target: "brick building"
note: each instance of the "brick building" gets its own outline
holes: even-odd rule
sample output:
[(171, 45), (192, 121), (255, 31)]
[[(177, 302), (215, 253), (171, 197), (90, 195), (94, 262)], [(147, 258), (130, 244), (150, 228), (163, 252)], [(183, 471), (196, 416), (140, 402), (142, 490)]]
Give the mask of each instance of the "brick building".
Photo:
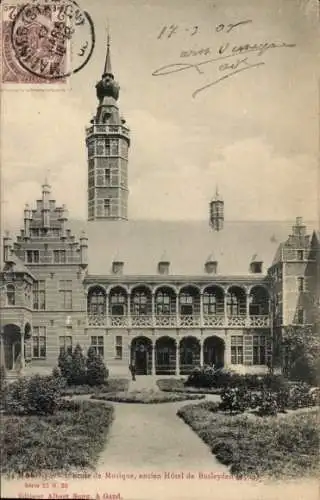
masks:
[(24, 226), (14, 243), (8, 234), (3, 239), (3, 266), (0, 276), (1, 352), (2, 362), (13, 372), (21, 365), (24, 370), (51, 369), (56, 363), (60, 348), (80, 344), (85, 350), (92, 345), (101, 354), (112, 373), (125, 372), (130, 361), (135, 360), (138, 374), (186, 374), (195, 366), (205, 364), (225, 365), (242, 372), (265, 373), (273, 361), (274, 345), (280, 346), (284, 328), (289, 325), (311, 325), (319, 329), (320, 238), (318, 233), (307, 234), (307, 228), (298, 216), (291, 232), (286, 223), (231, 222), (225, 219), (223, 198), (217, 192), (209, 204), (208, 220), (189, 222), (128, 220), (128, 166), (130, 131), (118, 108), (119, 87), (111, 70), (109, 41), (102, 79), (96, 86), (98, 102), (97, 111), (86, 131), (86, 142), (88, 153), (88, 222), (68, 220), (66, 206), (57, 207), (46, 182), (42, 187), (42, 193), (34, 208), (26, 206), (24, 212)]

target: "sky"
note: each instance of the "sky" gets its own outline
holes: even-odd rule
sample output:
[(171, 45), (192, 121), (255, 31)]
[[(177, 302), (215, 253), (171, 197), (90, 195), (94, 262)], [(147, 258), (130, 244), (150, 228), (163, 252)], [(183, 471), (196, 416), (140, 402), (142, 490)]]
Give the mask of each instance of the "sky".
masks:
[[(43, 89), (19, 89), (19, 85), (3, 88), (1, 94), (1, 150), (2, 226), (15, 227), (22, 224), (24, 203), (33, 204), (40, 196), (42, 184), (47, 174), (52, 188), (52, 198), (67, 205), (70, 219), (85, 219), (87, 214), (86, 197), (87, 173), (85, 141), (85, 129), (97, 108), (95, 85), (101, 76), (106, 50), (106, 25), (110, 25), (112, 64), (115, 78), (120, 84), (119, 107), (131, 130), (131, 146), (129, 154), (129, 219), (207, 219), (209, 202), (218, 186), (225, 203), (225, 217), (230, 220), (294, 220), (297, 215), (309, 220), (317, 220), (319, 187), (318, 80), (319, 55), (317, 45), (318, 25), (316, 0), (232, 0), (228, 1), (208, 0), (78, 0), (79, 6), (87, 10), (95, 27), (96, 42), (92, 57), (84, 68), (72, 76), (65, 87), (54, 84)], [(241, 44), (277, 44), (261, 53), (256, 51), (178, 72), (155, 76), (154, 72), (167, 65), (200, 63), (217, 56), (220, 47), (224, 47), (226, 55)], [(216, 79), (229, 74), (228, 78), (212, 84)], [(193, 96), (195, 90), (211, 85)]]

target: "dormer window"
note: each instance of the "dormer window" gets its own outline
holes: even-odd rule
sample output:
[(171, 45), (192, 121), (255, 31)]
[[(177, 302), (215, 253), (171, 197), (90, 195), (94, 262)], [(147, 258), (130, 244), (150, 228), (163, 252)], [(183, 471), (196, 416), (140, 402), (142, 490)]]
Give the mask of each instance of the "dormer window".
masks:
[(217, 272), (217, 268), (218, 264), (217, 261), (212, 260), (208, 260), (205, 264), (205, 272), (208, 274), (216, 274)]
[(162, 275), (168, 275), (169, 273), (170, 262), (166, 261), (160, 261), (158, 264), (158, 273)]
[(304, 250), (297, 250), (297, 260), (302, 261), (304, 260)]
[(255, 274), (262, 273), (262, 262), (251, 262), (250, 267), (251, 273)]
[(121, 275), (123, 272), (124, 262), (120, 261), (113, 261), (112, 266), (112, 273), (115, 274)]

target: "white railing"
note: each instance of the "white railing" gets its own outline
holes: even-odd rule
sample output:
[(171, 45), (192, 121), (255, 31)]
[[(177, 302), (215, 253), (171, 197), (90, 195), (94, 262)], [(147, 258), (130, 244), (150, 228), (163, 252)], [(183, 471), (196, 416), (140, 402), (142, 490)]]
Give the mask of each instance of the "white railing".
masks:
[(120, 316), (110, 316), (109, 319), (109, 323), (110, 327), (115, 327), (119, 328), (128, 327), (129, 325), (129, 318), (126, 316), (122, 315)]
[(239, 327), (245, 327), (247, 318), (246, 315), (240, 315), (238, 316), (229, 316), (227, 319), (227, 324), (228, 326)]
[(105, 326), (106, 324), (106, 316), (101, 314), (88, 314), (88, 325), (91, 326)]
[(119, 125), (112, 125), (96, 124), (86, 128), (86, 134), (88, 135), (100, 133), (107, 134), (122, 134), (128, 137), (129, 137), (129, 131), (126, 127)]
[(249, 326), (252, 327), (269, 327), (270, 325), (270, 319), (268, 315), (256, 315), (254, 316), (250, 316), (249, 319)]
[(178, 320), (179, 326), (180, 327), (191, 327), (200, 326), (200, 316), (194, 315), (181, 315)]
[(226, 322), (224, 314), (212, 315), (204, 314), (202, 320), (199, 315), (181, 315), (177, 317), (176, 314), (164, 315), (137, 315), (129, 316), (125, 315), (117, 316), (112, 316), (88, 314), (88, 325), (97, 327), (106, 326), (113, 328), (139, 327), (146, 328), (150, 327), (157, 328), (171, 328), (180, 327), (184, 328), (201, 327), (207, 327), (212, 328), (221, 327), (238, 327), (265, 328), (270, 326), (270, 319), (268, 315), (256, 315), (247, 317), (246, 315), (228, 316)]
[(155, 327), (176, 327), (177, 325), (177, 318), (175, 314), (171, 314), (173, 315), (156, 315), (154, 319), (155, 319)]
[(203, 318), (203, 326), (206, 327), (217, 327), (221, 326), (221, 327), (225, 326), (225, 316), (223, 315), (204, 315)]
[(131, 326), (134, 327), (152, 327), (153, 325), (153, 319), (151, 315), (133, 315), (135, 316), (131, 316)]

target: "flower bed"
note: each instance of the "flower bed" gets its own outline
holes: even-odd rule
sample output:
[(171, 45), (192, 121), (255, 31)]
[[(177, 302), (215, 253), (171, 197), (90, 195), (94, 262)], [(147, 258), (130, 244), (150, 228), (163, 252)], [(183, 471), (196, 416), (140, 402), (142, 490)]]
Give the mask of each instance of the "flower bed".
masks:
[(137, 403), (148, 404), (161, 403), (203, 399), (206, 396), (202, 395), (180, 394), (165, 394), (159, 391), (153, 391), (145, 391), (117, 392), (105, 394), (95, 394), (90, 397), (93, 399), (124, 403)]
[(260, 417), (245, 414), (239, 415), (229, 415), (219, 410), (219, 403), (206, 402), (195, 405), (186, 405), (178, 411), (178, 415), (188, 424), (211, 449), (212, 453), (225, 465), (230, 465), (231, 473), (238, 477), (246, 477), (257, 478), (270, 477), (277, 478), (305, 476), (318, 473), (319, 469), (318, 451), (319, 447), (319, 439), (317, 409), (301, 410), (293, 411), (279, 417)]
[(61, 395), (67, 396), (80, 395), (100, 393), (106, 393), (122, 391), (127, 391), (129, 386), (129, 380), (120, 378), (110, 378), (102, 385), (94, 386), (86, 385), (88, 384), (82, 385), (76, 385), (66, 386), (63, 391)]
[(49, 472), (62, 473), (73, 468), (92, 468), (105, 444), (106, 436), (111, 425), (113, 417), (113, 406), (99, 403), (67, 401), (62, 401), (53, 415), (30, 415), (24, 416), (2, 415), (1, 435), (1, 470), (3, 474), (17, 475), (27, 473), (34, 476)]
[(168, 378), (166, 379), (158, 379), (156, 383), (161, 391), (168, 392), (185, 393), (192, 394), (196, 393), (197, 394), (221, 394), (221, 388), (215, 388), (193, 387), (184, 385), (185, 381), (184, 379)]

